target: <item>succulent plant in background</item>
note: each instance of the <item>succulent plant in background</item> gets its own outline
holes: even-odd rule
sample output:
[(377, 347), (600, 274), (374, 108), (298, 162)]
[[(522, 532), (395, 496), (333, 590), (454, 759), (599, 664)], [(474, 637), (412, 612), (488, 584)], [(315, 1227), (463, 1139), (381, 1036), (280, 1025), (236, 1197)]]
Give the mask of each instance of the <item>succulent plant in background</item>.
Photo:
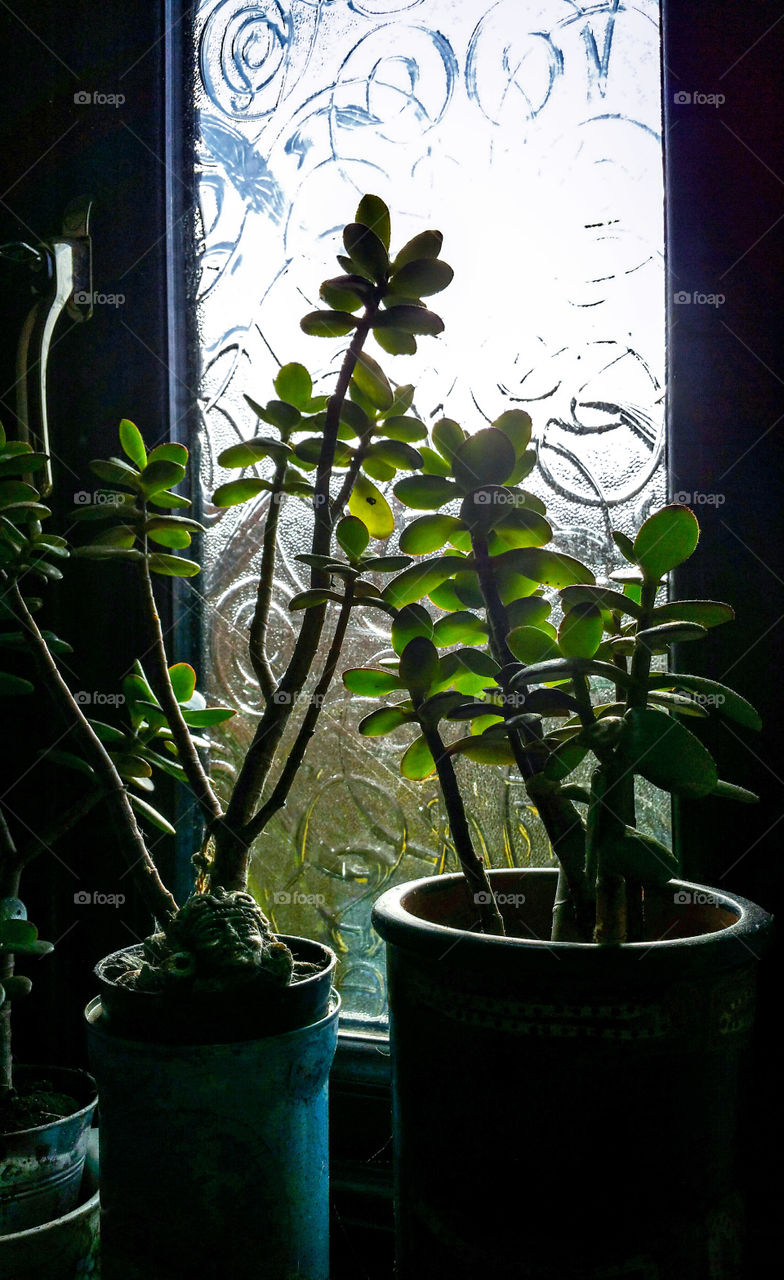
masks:
[[(78, 502), (72, 518), (91, 535), (72, 552), (77, 557), (126, 565), (136, 574), (137, 603), (147, 629), (144, 669), (138, 662), (123, 683), (126, 727), (85, 716), (57, 662), (63, 644), (38, 628), (34, 615), (40, 601), (27, 595), (32, 573), (50, 580), (63, 576), (55, 561), (70, 554), (64, 539), (43, 534), (41, 522), (49, 515), (28, 475), (44, 457), (17, 458), (24, 447), (11, 444), (13, 480), (6, 481), (3, 554), (3, 601), (12, 626), (8, 640), (33, 654), (41, 683), (52, 695), (68, 733), (48, 759), (81, 770), (89, 780), (70, 817), (76, 822), (102, 797), (111, 810), (120, 851), (159, 927), (140, 968), (127, 978), (148, 988), (217, 982), (209, 961), (221, 951), (220, 981), (239, 981), (254, 973), (277, 987), (290, 981), (293, 963), (285, 948), (272, 947), (268, 922), (255, 903), (246, 915), (249, 850), (275, 813), (285, 804), (333, 679), (352, 609), (373, 608), (390, 613), (378, 579), (409, 567), (410, 556), (374, 554), (370, 540), (384, 542), (394, 530), (394, 516), (377, 484), (428, 462), (415, 444), (428, 433), (412, 411), (414, 387), (393, 385), (365, 347), (371, 334), (385, 351), (413, 353), (420, 335), (437, 335), (444, 324), (421, 300), (447, 286), (453, 271), (440, 257), (441, 233), (425, 230), (390, 258), (390, 212), (377, 196), (365, 196), (343, 234), (342, 274), (323, 283), (320, 295), (329, 308), (312, 312), (301, 321), (307, 335), (350, 339), (331, 395), (315, 391), (311, 373), (299, 362), (283, 365), (275, 378), (275, 398), (262, 405), (248, 398), (263, 432), (223, 450), (218, 463), (243, 474), (218, 486), (212, 502), (222, 510), (269, 495), (261, 526), (256, 603), (248, 638), (248, 653), (259, 684), (259, 719), (226, 803), (219, 798), (201, 753), (208, 743), (199, 734), (234, 714), (229, 708), (205, 706), (192, 667), (168, 658), (155, 595), (156, 577), (193, 577), (200, 566), (182, 554), (205, 528), (186, 513), (190, 501), (176, 490), (187, 479), (188, 449), (172, 441), (149, 450), (138, 428), (127, 419), (120, 424), (118, 455), (90, 463), (103, 488), (98, 502)], [(186, 783), (204, 821), (204, 842), (195, 855), (196, 892), (215, 908), (215, 927), (226, 927), (234, 904), (246, 928), (233, 973), (223, 948), (209, 947), (185, 960), (175, 900), (160, 878), (144, 832), (151, 826), (171, 832), (169, 820), (148, 800), (156, 769)], [(283, 499), (302, 502), (312, 526), (299, 559), (310, 571), (310, 585), (289, 602), (302, 621), (284, 672), (273, 672), (268, 653), (268, 624), (278, 545), (279, 510)], [(4, 691), (23, 693), (30, 683), (8, 675)], [(291, 746), (279, 750), (292, 715), (298, 721)], [(331, 627), (323, 663), (318, 658), (323, 637)]]
[[(485, 932), (503, 932), (503, 923), (491, 895), (478, 883), (475, 853), (452, 760), (461, 756), (482, 766), (514, 766), (543, 823), (560, 869), (552, 938), (613, 943), (642, 938), (645, 886), (663, 884), (678, 873), (672, 850), (637, 826), (634, 783), (636, 776), (671, 794), (692, 797), (718, 795), (753, 802), (753, 793), (719, 780), (714, 760), (687, 723), (715, 711), (753, 730), (760, 726), (758, 714), (741, 696), (714, 680), (656, 669), (652, 659), (675, 643), (697, 640), (734, 617), (730, 606), (709, 600), (661, 601), (667, 574), (695, 551), (700, 533), (697, 520), (685, 506), (667, 506), (646, 519), (633, 541), (620, 532), (613, 536), (628, 566), (600, 585), (589, 567), (549, 546), (553, 534), (540, 499), (520, 486), (537, 461), (530, 445), (531, 422), (526, 412), (510, 411), (470, 436), (450, 418), (436, 423), (421, 473), (398, 481), (394, 493), (410, 508), (427, 511), (403, 530), (400, 549), (419, 558), (386, 586), (382, 597), (395, 611), (390, 638), (398, 660), (376, 670), (357, 668), (344, 673), (345, 686), (356, 694), (397, 698), (361, 721), (363, 736), (382, 735), (410, 723), (419, 733), (402, 756), (401, 771), (411, 780), (438, 774), (455, 847)], [(589, 752), (592, 757), (589, 786), (574, 774)], [(548, 619), (556, 602), (563, 613), (557, 626)]]

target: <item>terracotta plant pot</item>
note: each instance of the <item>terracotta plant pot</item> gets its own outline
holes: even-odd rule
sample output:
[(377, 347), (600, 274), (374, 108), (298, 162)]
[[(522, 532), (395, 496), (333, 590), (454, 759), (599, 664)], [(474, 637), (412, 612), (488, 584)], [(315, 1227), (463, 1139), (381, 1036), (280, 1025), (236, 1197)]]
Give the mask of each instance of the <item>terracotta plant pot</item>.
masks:
[[(267, 1280), (329, 1280), (327, 1078), (337, 1043), (338, 996), (329, 992), (335, 954), (319, 944), (286, 937), (296, 956), (324, 961), (318, 977), (324, 1000), (292, 991), (293, 1007), (317, 1010), (292, 1029), (280, 1031), (281, 1011), (265, 1026), (259, 1012), (246, 1009), (234, 1040), (223, 1018), (212, 1041), (206, 1016), (195, 1029), (188, 1009), (162, 1044), (144, 1026), (145, 999), (137, 1018), (124, 988), (115, 1008), (111, 984), (102, 983), (102, 995), (87, 1008), (90, 1061), (99, 1086), (100, 1116), (102, 1275), (108, 1280), (153, 1276), (158, 1280), (178, 1280), (185, 1275), (227, 1275), (236, 1280), (251, 1280), (263, 1274)], [(156, 1005), (151, 1014), (152, 1027), (157, 1029), (162, 1012)], [(137, 1027), (134, 1037), (123, 1028)]]
[(742, 1226), (736, 1163), (743, 1086), (753, 1020), (758, 960), (771, 926), (767, 914), (745, 900), (677, 881), (645, 904), (649, 940), (616, 948), (548, 941), (557, 872), (541, 869), (492, 871), (491, 879), (510, 937), (478, 936), (461, 875), (421, 879), (386, 892), (374, 908), (374, 925), (387, 943), (394, 1105), (397, 1260), (399, 1280), (487, 1276), (532, 1280), (726, 1280), (739, 1274)]

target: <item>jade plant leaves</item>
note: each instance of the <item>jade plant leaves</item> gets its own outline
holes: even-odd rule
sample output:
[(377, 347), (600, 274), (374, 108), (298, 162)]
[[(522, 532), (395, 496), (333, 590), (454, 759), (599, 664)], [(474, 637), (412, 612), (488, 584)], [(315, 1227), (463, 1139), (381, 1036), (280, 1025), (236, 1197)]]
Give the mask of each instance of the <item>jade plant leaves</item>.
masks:
[(358, 561), (368, 546), (370, 538), (369, 532), (363, 521), (354, 516), (350, 516), (342, 519), (336, 527), (336, 537), (339, 544), (351, 561)]
[(399, 544), (402, 551), (416, 555), (430, 554), (441, 549), (450, 539), (453, 533), (464, 529), (463, 523), (459, 518), (438, 514), (420, 517), (407, 526), (401, 535)]
[(367, 227), (375, 233), (381, 241), (386, 250), (389, 249), (391, 233), (389, 208), (381, 198), (373, 194), (366, 194), (361, 199), (356, 211), (355, 222)]
[(433, 773), (436, 766), (429, 747), (424, 736), (420, 736), (408, 747), (401, 760), (400, 770), (403, 776), (411, 780), (418, 781), (425, 779)]
[(634, 541), (634, 558), (648, 580), (658, 581), (665, 574), (690, 557), (697, 545), (699, 538), (699, 524), (692, 511), (685, 506), (671, 505), (658, 510), (643, 523)]
[(415, 698), (425, 696), (439, 676), (439, 660), (437, 650), (433, 642), (421, 635), (410, 640), (401, 654), (399, 666), (400, 678)]
[(420, 636), (430, 641), (434, 635), (434, 624), (427, 610), (421, 605), (413, 603), (403, 607), (397, 612), (392, 624), (391, 633), (391, 641), (393, 649), (398, 655), (402, 655), (405, 648), (414, 639)]
[(394, 532), (394, 517), (392, 511), (383, 495), (367, 477), (360, 473), (356, 477), (348, 504), (350, 513), (363, 523), (371, 537), (378, 540), (384, 540)]
[(395, 495), (405, 505), (420, 510), (436, 510), (451, 499), (459, 496), (459, 490), (456, 484), (445, 477), (434, 475), (409, 476), (399, 481), (394, 488)]
[(490, 427), (477, 432), (463, 441), (452, 456), (453, 476), (464, 493), (485, 485), (502, 485), (514, 469), (516, 458), (514, 446), (511, 440), (503, 431)]
[(141, 434), (135, 424), (124, 418), (119, 425), (119, 437), (122, 448), (126, 455), (135, 465), (141, 471), (147, 466), (147, 451)]
[(656, 786), (678, 795), (697, 797), (708, 795), (716, 788), (718, 777), (716, 765), (710, 753), (693, 733), (666, 712), (647, 707), (634, 708), (626, 713), (622, 741), (622, 751), (631, 768)]
[(563, 655), (568, 658), (593, 658), (601, 643), (603, 632), (602, 612), (592, 602), (578, 602), (564, 616), (558, 630), (558, 645)]

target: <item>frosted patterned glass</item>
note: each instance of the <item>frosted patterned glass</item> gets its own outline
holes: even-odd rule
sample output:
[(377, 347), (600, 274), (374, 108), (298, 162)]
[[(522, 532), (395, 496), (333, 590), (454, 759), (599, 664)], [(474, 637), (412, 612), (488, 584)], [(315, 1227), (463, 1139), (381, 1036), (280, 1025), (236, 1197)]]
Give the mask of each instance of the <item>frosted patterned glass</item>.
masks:
[[(242, 392), (266, 401), (279, 362), (300, 359), (320, 375), (319, 391), (329, 389), (337, 367), (336, 345), (303, 337), (298, 318), (317, 304), (318, 283), (335, 272), (336, 231), (351, 217), (359, 195), (372, 190), (390, 203), (397, 244), (431, 225), (445, 233), (443, 256), (455, 267), (455, 282), (437, 301), (447, 327), (442, 339), (421, 339), (416, 357), (379, 357), (395, 380), (417, 385), (416, 410), (425, 421), (446, 412), (475, 430), (511, 406), (529, 409), (541, 465), (530, 487), (545, 499), (559, 545), (606, 573), (618, 565), (609, 529), (630, 530), (665, 497), (663, 417), (664, 335), (659, 6), (654, 1), (583, 3), (559, 0), (203, 0), (197, 18), (194, 75), (200, 227), (196, 296), (201, 364), (201, 482), (205, 496), (228, 476), (214, 462), (220, 450), (256, 429)], [(452, 861), (436, 790), (400, 779), (396, 738), (363, 743), (352, 729), (369, 704), (351, 702), (337, 687), (324, 713), (331, 725), (316, 741), (288, 807), (259, 841), (252, 885), (280, 930), (325, 937), (342, 955), (341, 984), (347, 1011), (370, 1020), (384, 1013), (383, 956), (369, 925), (370, 903), (393, 878), (412, 878)], [(215, 696), (237, 698), (247, 714), (216, 752), (214, 773), (223, 786), (258, 711), (258, 690), (242, 647), (252, 608), (263, 500), (216, 516), (201, 588), (206, 597), (204, 686)], [(478, 843), (492, 863), (543, 862), (548, 856), (518, 783), (475, 771), (465, 775)], [(281, 517), (288, 551), (276, 589), (274, 622), (279, 670), (292, 640), (286, 600), (306, 583), (293, 558), (309, 509), (291, 498)], [(345, 665), (373, 662), (386, 652), (386, 636), (365, 616), (355, 624)], [(649, 826), (665, 827), (668, 814), (651, 809)]]

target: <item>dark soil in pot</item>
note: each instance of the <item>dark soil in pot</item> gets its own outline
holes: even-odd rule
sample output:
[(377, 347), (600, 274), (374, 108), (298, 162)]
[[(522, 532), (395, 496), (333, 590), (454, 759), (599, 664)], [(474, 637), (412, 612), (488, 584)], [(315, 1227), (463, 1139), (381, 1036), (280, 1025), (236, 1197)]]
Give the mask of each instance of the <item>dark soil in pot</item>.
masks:
[(493, 872), (490, 878), (509, 927), (519, 937), (478, 936), (461, 877), (436, 877), (387, 892), (376, 906), (373, 920), (387, 943), (396, 1142), (396, 1201), (399, 1280), (476, 1277), (541, 1280), (728, 1280), (740, 1276), (741, 1218), (738, 1207), (736, 1153), (755, 996), (757, 960), (769, 930), (769, 918), (751, 904), (693, 885), (675, 885), (647, 902), (648, 940), (619, 948), (548, 942), (556, 872), (536, 870)]

